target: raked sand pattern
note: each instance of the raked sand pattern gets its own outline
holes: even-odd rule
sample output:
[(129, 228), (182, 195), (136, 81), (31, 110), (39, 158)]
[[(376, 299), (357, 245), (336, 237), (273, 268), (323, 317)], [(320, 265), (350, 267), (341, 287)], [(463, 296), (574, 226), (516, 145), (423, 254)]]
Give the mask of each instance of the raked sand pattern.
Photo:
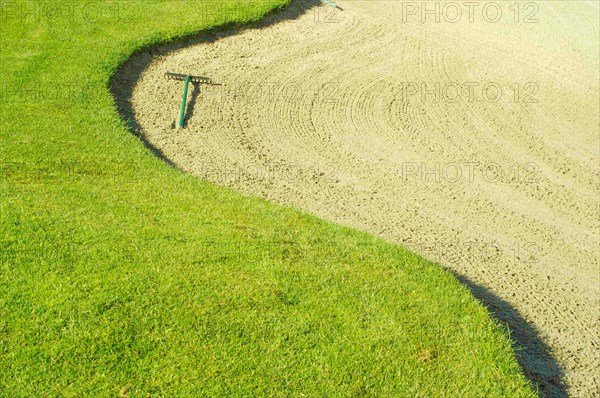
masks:
[[(523, 349), (521, 361), (531, 379), (541, 383), (545, 396), (562, 396), (561, 372), (571, 397), (599, 397), (599, 174), (600, 175), (598, 2), (497, 2), (502, 15), (497, 23), (493, 12), (483, 1), (471, 15), (463, 3), (430, 3), (430, 10), (440, 6), (439, 23), (435, 15), (423, 14), (420, 1), (338, 1), (344, 11), (337, 11), (316, 1), (299, 1), (261, 26), (236, 32), (217, 32), (211, 41), (168, 52), (168, 47), (137, 55), (116, 79), (133, 86), (130, 102), (135, 120), (146, 140), (183, 171), (326, 219), (367, 231), (403, 245), (439, 263), (476, 288), (502, 321), (508, 322)], [(194, 87), (190, 92), (185, 130), (175, 128), (184, 85), (163, 78), (170, 71), (210, 77), (223, 85), (214, 87)], [(133, 70), (152, 59), (137, 82)], [(529, 337), (533, 332), (548, 350), (538, 347)], [(456, 4), (462, 7), (462, 19), (456, 20)], [(556, 358), (557, 368), (544, 354)]]

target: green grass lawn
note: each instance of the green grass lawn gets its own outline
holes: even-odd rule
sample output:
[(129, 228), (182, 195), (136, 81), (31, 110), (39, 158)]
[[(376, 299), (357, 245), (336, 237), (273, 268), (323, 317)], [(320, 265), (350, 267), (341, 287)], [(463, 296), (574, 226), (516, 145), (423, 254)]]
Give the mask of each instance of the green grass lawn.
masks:
[[(154, 157), (139, 140), (127, 131), (107, 87), (111, 76), (135, 49), (223, 24), (256, 20), (286, 0), (264, 3), (230, 0), (216, 2), (135, 0), (131, 1), (32, 2), (2, 1), (1, 30), (2, 111), (0, 137), (0, 396), (5, 397), (201, 397), (233, 396), (346, 397), (535, 397), (516, 361), (506, 329), (491, 320), (486, 310), (448, 272), (400, 248), (373, 237), (186, 176)], [(218, 4), (236, 12), (209, 12)]]

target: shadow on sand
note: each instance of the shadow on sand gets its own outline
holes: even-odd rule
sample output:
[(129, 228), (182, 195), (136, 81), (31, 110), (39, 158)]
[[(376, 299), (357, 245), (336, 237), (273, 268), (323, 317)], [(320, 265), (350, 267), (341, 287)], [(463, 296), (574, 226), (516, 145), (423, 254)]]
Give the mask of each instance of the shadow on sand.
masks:
[[(149, 142), (144, 135), (139, 124), (136, 120), (131, 101), (134, 88), (141, 75), (157, 57), (164, 57), (178, 50), (201, 43), (212, 43), (223, 38), (235, 35), (244, 30), (265, 28), (283, 21), (296, 19), (312, 8), (323, 5), (320, 0), (302, 0), (294, 2), (285, 9), (273, 12), (258, 22), (243, 26), (227, 25), (217, 30), (203, 32), (188, 38), (153, 47), (143, 49), (133, 54), (111, 79), (110, 89), (122, 118), (131, 132), (136, 136), (159, 158), (173, 167), (177, 167), (164, 153)], [(567, 398), (566, 388), (563, 382), (564, 372), (550, 352), (549, 348), (541, 339), (537, 331), (523, 319), (516, 310), (489, 290), (474, 283), (464, 276), (454, 274), (457, 279), (469, 288), (473, 296), (487, 307), (492, 317), (509, 327), (514, 348), (519, 362), (525, 374), (533, 384), (539, 387), (540, 396), (547, 398)], [(196, 100), (202, 88), (195, 84), (187, 109), (186, 122), (192, 116), (196, 105)]]

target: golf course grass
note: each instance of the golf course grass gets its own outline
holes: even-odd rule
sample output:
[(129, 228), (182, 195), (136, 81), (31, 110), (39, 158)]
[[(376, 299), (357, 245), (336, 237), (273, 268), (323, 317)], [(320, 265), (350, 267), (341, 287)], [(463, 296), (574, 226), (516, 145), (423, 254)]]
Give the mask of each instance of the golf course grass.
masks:
[(0, 397), (27, 397), (31, 396), (100, 397), (270, 396), (529, 397), (536, 395), (519, 368), (506, 328), (492, 320), (487, 312), (454, 277), (436, 265), (380, 239), (202, 181), (174, 169), (154, 156), (120, 119), (108, 87), (111, 76), (136, 49), (225, 24), (254, 21), (287, 1), (257, 2), (232, 1), (192, 2), (139, 0), (55, 3), (2, 2), (0, 57), (2, 76), (0, 144)]

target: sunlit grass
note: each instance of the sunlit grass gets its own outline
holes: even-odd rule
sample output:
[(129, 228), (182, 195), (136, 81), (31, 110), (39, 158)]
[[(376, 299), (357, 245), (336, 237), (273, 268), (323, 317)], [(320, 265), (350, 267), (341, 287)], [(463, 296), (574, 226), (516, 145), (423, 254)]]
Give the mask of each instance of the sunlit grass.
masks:
[(75, 397), (116, 396), (275, 396), (534, 397), (516, 362), (506, 330), (492, 321), (484, 308), (448, 272), (400, 248), (364, 234), (191, 178), (159, 161), (125, 128), (107, 88), (110, 77), (135, 49), (226, 23), (254, 21), (270, 9), (283, 5), (285, 0), (261, 3), (229, 0), (220, 2), (138, 1), (119, 2), (3, 2), (1, 32), (2, 107), (0, 158), (0, 397), (59, 396)]

